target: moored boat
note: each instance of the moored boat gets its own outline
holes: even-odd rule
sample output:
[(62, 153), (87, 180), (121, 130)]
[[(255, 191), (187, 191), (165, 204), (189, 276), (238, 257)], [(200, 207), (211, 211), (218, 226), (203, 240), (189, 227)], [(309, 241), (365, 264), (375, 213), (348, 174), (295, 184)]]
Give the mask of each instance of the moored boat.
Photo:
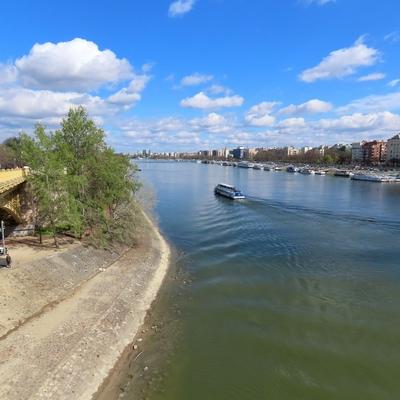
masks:
[(337, 170), (336, 172), (335, 170), (334, 176), (341, 177), (349, 178), (350, 177), (354, 175), (354, 174), (346, 170)]
[(238, 162), (237, 166), (240, 168), (244, 168), (248, 169), (253, 167), (253, 165), (247, 162), (243, 161), (242, 162)]
[(238, 189), (231, 185), (221, 183), (216, 186), (214, 190), (215, 194), (216, 194), (229, 198), (233, 200), (240, 199), (245, 199), (245, 197), (242, 192)]
[(308, 175), (312, 175), (315, 174), (315, 171), (311, 169), (307, 168), (303, 168), (298, 171), (298, 172), (302, 174)]
[(298, 168), (295, 167), (291, 165), (287, 167), (286, 170), (287, 172), (292, 173), (298, 172)]
[(262, 170), (263, 166), (259, 164), (254, 164), (253, 169), (258, 170)]
[(394, 179), (387, 176), (379, 175), (375, 174), (361, 173), (357, 173), (352, 176), (351, 177), (352, 180), (366, 181), (373, 182), (381, 182), (379, 183), (385, 182), (389, 182), (394, 181)]

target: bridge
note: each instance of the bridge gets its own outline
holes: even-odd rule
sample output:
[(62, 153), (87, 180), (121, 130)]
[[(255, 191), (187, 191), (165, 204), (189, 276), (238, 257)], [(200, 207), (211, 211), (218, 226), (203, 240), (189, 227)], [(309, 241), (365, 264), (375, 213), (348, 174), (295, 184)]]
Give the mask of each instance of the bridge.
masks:
[(28, 168), (17, 168), (15, 169), (10, 169), (0, 170), (0, 218), (6, 221), (6, 224), (17, 225), (26, 223), (24, 216), (23, 207), (23, 195), (24, 185), (28, 171)]

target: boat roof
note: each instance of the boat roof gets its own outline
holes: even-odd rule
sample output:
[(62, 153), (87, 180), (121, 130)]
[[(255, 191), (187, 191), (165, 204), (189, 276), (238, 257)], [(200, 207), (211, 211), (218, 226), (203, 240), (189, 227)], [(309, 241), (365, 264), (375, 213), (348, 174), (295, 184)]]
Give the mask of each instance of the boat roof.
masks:
[(218, 186), (221, 186), (226, 187), (231, 189), (235, 189), (236, 188), (232, 185), (227, 184), (223, 183), (219, 183)]

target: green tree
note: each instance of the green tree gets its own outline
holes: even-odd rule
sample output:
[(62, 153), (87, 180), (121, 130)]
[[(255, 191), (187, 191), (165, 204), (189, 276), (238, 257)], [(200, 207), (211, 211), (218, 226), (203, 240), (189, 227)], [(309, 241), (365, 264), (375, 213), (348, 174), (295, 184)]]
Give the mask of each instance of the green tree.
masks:
[(328, 154), (323, 157), (323, 163), (326, 164), (333, 164), (335, 160), (334, 159), (331, 155)]
[[(33, 139), (26, 135), (21, 136), (21, 146), (23, 158), (33, 171), (30, 179), (37, 199), (40, 217), (52, 225), (55, 233), (57, 227), (68, 227), (80, 238), (85, 232), (99, 243), (104, 244), (112, 240), (128, 242), (132, 240), (134, 229), (138, 215), (134, 194), (139, 186), (134, 177), (135, 171), (128, 157), (117, 154), (106, 144), (104, 131), (96, 126), (83, 107), (70, 110), (67, 117), (62, 121), (60, 129), (53, 134), (46, 134), (43, 127), (37, 127)], [(46, 176), (51, 176), (52, 185), (43, 186), (42, 182)], [(52, 205), (59, 205), (62, 199), (63, 206), (61, 211)], [(45, 163), (39, 162), (45, 156)], [(51, 223), (50, 214), (53, 218)]]
[(45, 128), (41, 125), (37, 125), (34, 134), (33, 138), (25, 134), (21, 134), (20, 143), (21, 155), (26, 163), (30, 166), (31, 172), (29, 176), (29, 180), (33, 188), (36, 202), (36, 222), (40, 227), (45, 226), (51, 230), (55, 244), (58, 248), (57, 235), (57, 227), (68, 224), (71, 215), (70, 210), (71, 199), (66, 188), (66, 178), (64, 165), (61, 161), (55, 145), (54, 136), (52, 133), (46, 133)]

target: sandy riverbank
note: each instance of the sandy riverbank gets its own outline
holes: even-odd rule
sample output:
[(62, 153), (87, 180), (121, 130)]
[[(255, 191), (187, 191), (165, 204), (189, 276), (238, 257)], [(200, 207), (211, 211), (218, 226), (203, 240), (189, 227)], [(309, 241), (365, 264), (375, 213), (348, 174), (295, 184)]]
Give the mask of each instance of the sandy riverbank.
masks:
[[(170, 254), (169, 247), (147, 216), (145, 226), (136, 247), (113, 254), (108, 252), (83, 247), (78, 244), (62, 252), (39, 257), (30, 263), (17, 265), (12, 270), (0, 270), (0, 282), (5, 291), (2, 295), (3, 310), (0, 314), (1, 333), (0, 342), (0, 396), (1, 400), (46, 399), (91, 399), (112, 370), (126, 348), (133, 340), (143, 323), (147, 311), (154, 300), (168, 270)], [(36, 268), (47, 274), (46, 281)], [(14, 314), (18, 314), (17, 318), (10, 319)]]

